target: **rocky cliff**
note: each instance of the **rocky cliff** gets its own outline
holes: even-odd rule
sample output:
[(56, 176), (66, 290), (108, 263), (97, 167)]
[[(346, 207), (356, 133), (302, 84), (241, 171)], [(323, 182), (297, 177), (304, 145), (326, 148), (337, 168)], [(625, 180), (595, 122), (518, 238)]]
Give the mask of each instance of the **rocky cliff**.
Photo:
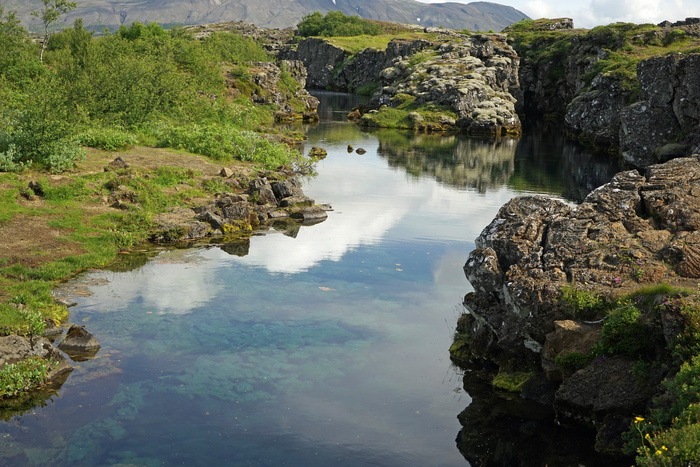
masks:
[(515, 47), (522, 56), (521, 77), (525, 109), (530, 115), (564, 119), (567, 129), (573, 136), (598, 149), (620, 154), (626, 163), (639, 168), (700, 151), (697, 108), (700, 103), (700, 92), (695, 81), (699, 59), (693, 52), (700, 43), (700, 23), (696, 18), (676, 23), (665, 23), (658, 26), (622, 24), (596, 28), (590, 31), (574, 29), (570, 19), (531, 23), (526, 33), (519, 25), (507, 30), (513, 37)]
[[(643, 172), (633, 170), (617, 174), (611, 182), (593, 191), (579, 206), (573, 207), (562, 202), (541, 197), (520, 197), (507, 203), (476, 240), (476, 248), (470, 255), (463, 269), (475, 291), (465, 297), (466, 312), (459, 320), (453, 355), (457, 359), (494, 361), (503, 373), (532, 372), (529, 385), (522, 386), (523, 393), (554, 405), (560, 419), (576, 419), (610, 432), (599, 438), (599, 450), (619, 449), (619, 432), (626, 430), (633, 415), (643, 413), (665, 377), (676, 372), (679, 364), (670, 354), (679, 350), (679, 335), (694, 332), (687, 310), (667, 305), (688, 292), (679, 293), (677, 287), (689, 286), (694, 289), (700, 276), (700, 159), (696, 155), (651, 166)], [(645, 373), (635, 373), (643, 361)], [(642, 285), (657, 286), (639, 291)]]
[[(365, 126), (388, 126), (426, 131), (461, 131), (472, 136), (491, 137), (520, 132), (521, 124), (516, 108), (521, 96), (518, 76), (519, 58), (506, 41), (506, 36), (497, 34), (460, 34), (455, 32), (426, 30), (425, 38), (392, 40), (384, 50), (369, 48), (354, 55), (326, 40), (314, 38), (303, 40), (295, 47), (281, 51), (280, 57), (303, 61), (309, 71), (308, 86), (313, 88), (353, 91), (372, 84), (379, 88), (370, 101), (371, 111), (357, 116)], [(393, 114), (389, 121), (383, 116)]]

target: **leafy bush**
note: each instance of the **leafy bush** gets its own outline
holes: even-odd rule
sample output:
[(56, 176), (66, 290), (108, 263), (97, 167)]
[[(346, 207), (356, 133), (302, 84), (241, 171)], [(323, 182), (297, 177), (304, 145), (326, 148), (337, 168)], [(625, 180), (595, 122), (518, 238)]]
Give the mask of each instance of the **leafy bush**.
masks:
[(651, 334), (651, 330), (642, 320), (642, 314), (639, 309), (632, 305), (627, 305), (610, 312), (604, 324), (599, 344), (599, 353), (606, 355), (616, 354), (620, 354), (635, 358), (641, 358), (649, 351), (652, 345)]
[[(42, 314), (37, 311), (20, 307), (15, 304), (0, 304), (0, 335), (6, 335), (15, 334), (23, 336), (40, 335), (44, 332), (46, 325)], [(15, 297), (15, 302), (21, 299), (20, 297)]]
[(382, 27), (375, 23), (357, 16), (347, 16), (343, 13), (339, 11), (330, 11), (324, 16), (319, 12), (315, 12), (305, 16), (297, 27), (299, 35), (303, 37), (318, 36), (328, 37), (341, 36), (376, 35), (383, 33)]
[(574, 318), (591, 320), (599, 316), (609, 305), (605, 299), (600, 294), (593, 292), (573, 287), (565, 286), (560, 289), (560, 300), (563, 305), (564, 312)]
[(5, 364), (0, 370), (0, 398), (12, 397), (40, 386), (46, 382), (48, 372), (50, 364), (49, 362), (38, 357), (30, 357), (26, 359), (12, 364)]
[(193, 125), (185, 127), (168, 127), (162, 130), (160, 137), (160, 146), (187, 150), (194, 153), (204, 155), (219, 161), (227, 161), (236, 160), (253, 162), (267, 168), (274, 168), (284, 165), (292, 164), (299, 155), (282, 144), (273, 142), (250, 131), (241, 131), (233, 127), (225, 125), (209, 125), (205, 126)]
[(78, 141), (85, 146), (111, 151), (123, 150), (132, 147), (138, 143), (137, 138), (131, 133), (125, 131), (117, 127), (108, 128), (102, 127), (88, 129), (77, 136)]

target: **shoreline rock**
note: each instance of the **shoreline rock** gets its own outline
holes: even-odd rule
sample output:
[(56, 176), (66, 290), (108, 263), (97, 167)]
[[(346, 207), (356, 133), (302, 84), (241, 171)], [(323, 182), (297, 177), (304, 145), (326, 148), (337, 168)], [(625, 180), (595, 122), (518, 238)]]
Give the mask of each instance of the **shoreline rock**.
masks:
[[(457, 361), (481, 360), (495, 363), (502, 370), (534, 369), (554, 386), (554, 407), (559, 417), (581, 421), (609, 432), (599, 440), (598, 450), (613, 450), (619, 433), (612, 426), (628, 427), (635, 413), (641, 413), (658, 390), (667, 370), (653, 365), (642, 380), (632, 374), (636, 359), (622, 354), (595, 361), (572, 375), (566, 374), (557, 358), (570, 353), (586, 355), (600, 339), (602, 320), (588, 322), (582, 317), (573, 316), (562, 296), (562, 290), (613, 298), (638, 290), (641, 286), (664, 284), (695, 289), (700, 278), (700, 156), (696, 155), (648, 167), (643, 173), (633, 170), (618, 173), (611, 182), (593, 191), (580, 205), (573, 207), (559, 201), (537, 196), (516, 197), (504, 205), (496, 217), (481, 233), (464, 267), (465, 274), (475, 290), (463, 299), (466, 312), (459, 319), (451, 356)], [(678, 318), (662, 315), (658, 335), (646, 337), (639, 345), (661, 359), (678, 334)]]
[(333, 209), (327, 205), (318, 205), (304, 194), (301, 188), (301, 183), (297, 175), (288, 176), (284, 173), (268, 172), (267, 174), (250, 181), (248, 189), (242, 193), (224, 193), (217, 195), (216, 199), (206, 204), (193, 208), (179, 208), (160, 216), (155, 220), (160, 224), (150, 239), (156, 243), (193, 240), (242, 231), (251, 231), (276, 220), (287, 218), (306, 224), (322, 222), (328, 217), (327, 212)]

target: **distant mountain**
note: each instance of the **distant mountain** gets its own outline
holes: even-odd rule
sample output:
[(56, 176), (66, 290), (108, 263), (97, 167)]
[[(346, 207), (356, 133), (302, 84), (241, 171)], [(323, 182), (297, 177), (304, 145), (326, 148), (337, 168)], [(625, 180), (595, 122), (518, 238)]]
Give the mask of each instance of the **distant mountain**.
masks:
[[(122, 24), (155, 22), (165, 25), (187, 25), (231, 21), (242, 21), (269, 28), (282, 28), (295, 26), (307, 14), (317, 11), (324, 13), (338, 9), (348, 15), (358, 15), (365, 18), (435, 27), (440, 26), (453, 29), (468, 29), (474, 31), (500, 31), (505, 27), (528, 17), (521, 12), (511, 7), (489, 2), (476, 2), (465, 4), (452, 2), (427, 4), (412, 0), (187, 0), (77, 0), (78, 8), (69, 14), (61, 26), (72, 25), (74, 18), (82, 17), (86, 26), (99, 29), (105, 27), (114, 28)], [(2, 0), (5, 11), (16, 11), (26, 27), (32, 30), (40, 29), (38, 22), (29, 13), (44, 6), (40, 0)]]

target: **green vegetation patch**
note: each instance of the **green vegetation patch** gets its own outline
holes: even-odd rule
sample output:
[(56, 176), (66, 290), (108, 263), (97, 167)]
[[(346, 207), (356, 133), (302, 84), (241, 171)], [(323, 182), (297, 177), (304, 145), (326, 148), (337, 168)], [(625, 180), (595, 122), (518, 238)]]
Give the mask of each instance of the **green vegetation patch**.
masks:
[(505, 390), (511, 392), (520, 392), (525, 383), (531, 379), (534, 375), (534, 372), (499, 372), (499, 374), (493, 379), (492, 384), (494, 388)]
[[(442, 106), (431, 104), (417, 104), (415, 96), (407, 94), (398, 94), (392, 99), (391, 106), (387, 106), (380, 109), (376, 112), (363, 115), (361, 122), (362, 125), (371, 127), (405, 129), (420, 129), (427, 125), (433, 124), (435, 129), (443, 128), (441, 122), (445, 119), (450, 119), (455, 122), (459, 116), (452, 110)], [(454, 128), (445, 128), (443, 129), (450, 130)]]
[(0, 369), (0, 397), (6, 398), (21, 394), (29, 390), (39, 387), (45, 383), (50, 365), (50, 362), (37, 357), (31, 357), (16, 363), (6, 364)]
[(304, 16), (302, 20), (297, 27), (299, 35), (303, 37), (320, 36), (326, 37), (372, 35), (377, 35), (383, 32), (382, 27), (375, 22), (355, 16), (348, 16), (339, 11), (330, 11), (324, 16), (319, 11)]

